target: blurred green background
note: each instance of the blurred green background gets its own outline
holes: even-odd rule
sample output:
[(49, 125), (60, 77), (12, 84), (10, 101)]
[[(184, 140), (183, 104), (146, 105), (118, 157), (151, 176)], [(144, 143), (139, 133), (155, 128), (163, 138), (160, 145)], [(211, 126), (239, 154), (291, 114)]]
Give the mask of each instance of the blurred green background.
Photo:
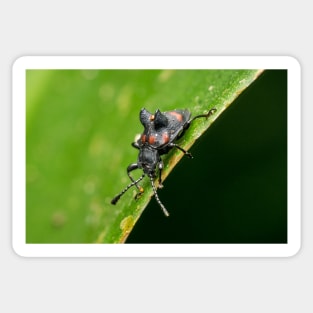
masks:
[[(138, 151), (129, 146), (136, 134), (143, 131), (138, 118), (139, 111), (143, 106), (152, 111), (156, 109), (169, 110), (176, 108), (189, 108), (193, 114), (203, 113), (203, 108), (216, 107), (220, 110), (229, 93), (236, 91), (242, 82), (253, 75), (255, 71), (225, 71), (99, 70), (27, 70), (27, 107), (26, 152), (26, 243), (72, 243), (117, 242), (120, 235), (123, 218), (132, 216), (122, 224), (130, 230), (136, 217), (132, 218), (133, 210), (140, 213), (133, 198), (135, 190), (129, 191), (115, 207), (110, 204), (111, 199), (129, 183), (126, 167), (137, 160)], [(267, 71), (244, 92), (213, 124), (191, 150), (195, 159), (183, 158), (166, 180), (158, 195), (172, 215), (166, 219), (153, 198), (126, 240), (130, 243), (138, 242), (151, 243), (226, 243), (230, 242), (265, 243), (287, 242), (287, 71)], [(148, 201), (148, 195), (140, 202)]]

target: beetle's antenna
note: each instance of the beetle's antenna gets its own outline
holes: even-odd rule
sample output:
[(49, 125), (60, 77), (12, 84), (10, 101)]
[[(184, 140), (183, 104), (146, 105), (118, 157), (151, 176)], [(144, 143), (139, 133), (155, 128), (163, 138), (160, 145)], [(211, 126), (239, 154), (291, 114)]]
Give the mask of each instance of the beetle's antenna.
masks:
[(156, 188), (154, 184), (153, 178), (152, 175), (149, 175), (149, 176), (153, 190), (156, 200), (161, 208), (164, 214), (168, 217), (169, 215), (169, 213), (164, 206), (160, 200), (157, 193)]
[(144, 178), (145, 174), (144, 174), (136, 180), (134, 181), (123, 189), (119, 194), (112, 199), (111, 204), (114, 204), (115, 205), (123, 194), (130, 188), (135, 185), (139, 182)]

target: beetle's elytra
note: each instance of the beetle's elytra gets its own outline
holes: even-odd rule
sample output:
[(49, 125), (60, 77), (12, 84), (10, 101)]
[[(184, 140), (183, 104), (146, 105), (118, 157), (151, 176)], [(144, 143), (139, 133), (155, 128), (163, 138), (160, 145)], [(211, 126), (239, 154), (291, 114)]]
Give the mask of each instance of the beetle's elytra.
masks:
[[(144, 131), (138, 140), (131, 145), (140, 151), (139, 152), (137, 163), (130, 164), (127, 168), (127, 174), (132, 182), (127, 186), (117, 195), (112, 199), (111, 203), (116, 204), (122, 195), (130, 188), (135, 185), (139, 192), (137, 196), (143, 193), (143, 189), (139, 184), (146, 174), (149, 177), (156, 200), (160, 206), (165, 215), (170, 216), (167, 210), (160, 200), (158, 196), (154, 181), (157, 175), (157, 169), (159, 170), (158, 175), (159, 188), (163, 187), (162, 184), (162, 176), (163, 162), (161, 156), (168, 153), (174, 147), (178, 149), (192, 159), (192, 155), (175, 143), (178, 139), (182, 137), (193, 121), (198, 118), (207, 118), (217, 110), (212, 108), (208, 113), (199, 115), (192, 118), (190, 111), (181, 109), (165, 112), (161, 112), (158, 110), (153, 114), (143, 108), (140, 112), (140, 121), (144, 127)], [(136, 169), (143, 169), (143, 173), (136, 181), (130, 174), (130, 172)]]

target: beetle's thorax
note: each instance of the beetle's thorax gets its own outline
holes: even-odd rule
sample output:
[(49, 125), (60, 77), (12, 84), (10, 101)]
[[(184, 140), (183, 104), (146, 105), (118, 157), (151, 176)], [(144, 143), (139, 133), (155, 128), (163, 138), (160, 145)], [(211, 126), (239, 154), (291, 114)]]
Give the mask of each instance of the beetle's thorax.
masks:
[(155, 174), (156, 168), (159, 161), (159, 155), (157, 150), (152, 148), (148, 145), (142, 145), (139, 152), (137, 165), (138, 163), (138, 165), (140, 169), (141, 167), (145, 174), (154, 176)]

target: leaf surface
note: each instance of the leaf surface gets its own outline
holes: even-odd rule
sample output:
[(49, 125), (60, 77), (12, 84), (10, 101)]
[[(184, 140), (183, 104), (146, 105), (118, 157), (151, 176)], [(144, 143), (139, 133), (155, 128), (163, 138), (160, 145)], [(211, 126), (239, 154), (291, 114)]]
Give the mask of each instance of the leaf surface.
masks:
[[(139, 121), (139, 110), (144, 107), (153, 113), (156, 109), (166, 111), (181, 108), (191, 110), (192, 116), (205, 113), (214, 107), (217, 111), (209, 119), (197, 119), (178, 143), (187, 151), (192, 145), (234, 100), (261, 74), (261, 70), (93, 70), (28, 70), (27, 75), (27, 167), (26, 238), (28, 243), (123, 243), (126, 239), (153, 195), (149, 180), (146, 177), (142, 183), (145, 192), (138, 200), (134, 200), (136, 189), (132, 188), (123, 196), (115, 206), (111, 204), (111, 199), (130, 183), (126, 170), (128, 165), (137, 161), (138, 151), (130, 146), (136, 135), (144, 131)], [(164, 159), (163, 181), (184, 155), (174, 148)], [(133, 174), (137, 178), (142, 174), (139, 170)]]

